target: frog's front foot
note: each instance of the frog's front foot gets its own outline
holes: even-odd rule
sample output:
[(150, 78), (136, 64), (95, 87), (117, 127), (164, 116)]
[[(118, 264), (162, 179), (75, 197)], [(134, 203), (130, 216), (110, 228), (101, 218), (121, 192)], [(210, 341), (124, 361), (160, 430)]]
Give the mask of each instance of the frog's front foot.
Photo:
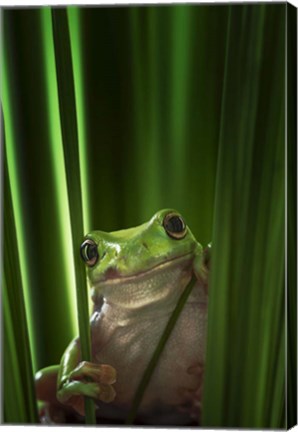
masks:
[(113, 401), (116, 394), (114, 389), (112, 386), (116, 381), (116, 370), (110, 365), (97, 364), (83, 361), (64, 379), (63, 378), (57, 392), (57, 397), (58, 401), (64, 404), (71, 405), (79, 414), (84, 415), (84, 396), (93, 398), (93, 399), (108, 403)]

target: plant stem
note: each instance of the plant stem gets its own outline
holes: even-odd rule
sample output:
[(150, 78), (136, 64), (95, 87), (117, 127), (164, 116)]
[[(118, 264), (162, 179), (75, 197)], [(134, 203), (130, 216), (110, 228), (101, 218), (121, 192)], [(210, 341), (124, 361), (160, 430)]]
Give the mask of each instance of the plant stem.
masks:
[[(74, 88), (73, 69), (71, 55), (70, 39), (66, 8), (54, 8), (52, 11), (52, 16), (54, 40), (58, 89), (59, 97), (59, 104), (65, 163), (67, 182), (73, 246), (73, 254), (75, 273), (77, 300), (77, 307), (79, 326), (79, 331), (81, 346), (81, 356), (82, 360), (91, 361), (91, 343), (89, 323), (88, 302), (86, 284), (85, 269), (79, 255), (79, 250), (83, 235), (83, 222), (82, 201), (79, 152), (78, 141), (77, 119)], [(85, 418), (86, 424), (96, 424), (94, 404), (93, 399), (85, 398)]]

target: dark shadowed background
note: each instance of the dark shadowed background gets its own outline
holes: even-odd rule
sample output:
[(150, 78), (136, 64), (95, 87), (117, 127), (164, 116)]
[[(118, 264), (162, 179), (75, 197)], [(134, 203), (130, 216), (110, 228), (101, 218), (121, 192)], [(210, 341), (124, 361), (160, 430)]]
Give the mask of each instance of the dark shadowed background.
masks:
[[(135, 226), (148, 220), (158, 209), (170, 207), (181, 212), (199, 242), (205, 247), (212, 239), (213, 247), (203, 425), (211, 427), (283, 427), (286, 423), (285, 400), (285, 134), (285, 33), (286, 4), (258, 4), (244, 5), (194, 5), (80, 8), (54, 9), (3, 9), (2, 101), (4, 152), (4, 267), (3, 287), (4, 335), (4, 420), (11, 423), (35, 421), (32, 373), (43, 367), (58, 363), (65, 347), (78, 331), (73, 251), (78, 256), (77, 242), (87, 232), (94, 229), (109, 231)], [(296, 405), (289, 396), (288, 422), (293, 417)], [(71, 153), (78, 148), (78, 159)]]

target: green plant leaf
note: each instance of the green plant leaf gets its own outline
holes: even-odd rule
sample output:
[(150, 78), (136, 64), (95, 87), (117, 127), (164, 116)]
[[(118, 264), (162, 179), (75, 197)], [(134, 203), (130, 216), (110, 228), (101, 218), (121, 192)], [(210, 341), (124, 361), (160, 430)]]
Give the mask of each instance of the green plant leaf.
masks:
[[(68, 196), (70, 212), (74, 264), (77, 294), (77, 302), (81, 355), (81, 359), (87, 361), (91, 361), (91, 345), (89, 321), (89, 313), (85, 269), (81, 261), (79, 252), (81, 243), (84, 235), (83, 226), (82, 198), (81, 191), (79, 149), (78, 143), (77, 120), (71, 53), (67, 14), (66, 9), (62, 8), (52, 9), (53, 28), (55, 52), (57, 75), (61, 126), (68, 190)], [(94, 401), (89, 398), (85, 398), (85, 418), (87, 424), (96, 424)]]

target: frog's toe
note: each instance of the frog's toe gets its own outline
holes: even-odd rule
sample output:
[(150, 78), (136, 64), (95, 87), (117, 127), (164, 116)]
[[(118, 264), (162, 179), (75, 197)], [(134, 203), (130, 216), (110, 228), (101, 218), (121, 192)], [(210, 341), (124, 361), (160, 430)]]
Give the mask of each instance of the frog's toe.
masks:
[(106, 385), (110, 385), (116, 383), (116, 370), (112, 366), (104, 364), (100, 364), (83, 361), (73, 370), (69, 377), (69, 380), (77, 380), (81, 381), (86, 378), (90, 378), (94, 381)]
[(100, 401), (108, 403), (113, 401), (115, 397), (116, 393), (112, 386), (108, 384), (102, 384), (94, 382), (71, 381), (66, 383), (58, 390), (57, 394), (57, 398), (60, 403), (65, 404), (70, 406), (78, 413), (84, 417), (84, 401), (83, 396), (89, 397), (94, 399)]
[(64, 384), (62, 388), (58, 390), (57, 394), (57, 398), (60, 403), (68, 403), (72, 397), (77, 396), (84, 396), (91, 397), (97, 399), (100, 393), (100, 384), (92, 382), (89, 383), (85, 382), (85, 383), (78, 381), (72, 381)]
[(92, 382), (88, 383), (83, 383), (84, 388), (83, 393), (84, 391), (84, 395), (103, 402), (109, 403), (113, 401), (116, 395), (116, 393), (114, 389), (111, 385), (106, 384), (90, 383)]
[(102, 384), (100, 387), (99, 400), (101, 400), (103, 402), (109, 403), (113, 401), (115, 399), (116, 395), (116, 393), (114, 389), (111, 385), (107, 385)]
[(197, 383), (195, 388), (191, 389), (184, 387), (180, 387), (178, 391), (180, 396), (181, 403), (178, 407), (179, 412), (188, 413), (191, 419), (199, 422), (200, 420), (202, 406), (201, 401), (202, 401), (203, 385), (203, 380), (204, 366), (202, 363), (198, 363), (193, 365), (187, 369), (187, 373), (192, 376), (195, 382)]
[(187, 371), (188, 374), (193, 375), (199, 378), (201, 378), (203, 374), (204, 370), (204, 365), (202, 363), (198, 363), (188, 368)]
[(201, 387), (195, 390), (180, 389), (179, 393), (183, 398), (183, 402), (182, 404), (178, 406), (178, 411), (189, 414), (190, 419), (197, 421), (199, 423), (200, 421), (202, 406), (201, 402), (202, 398), (202, 391)]
[(103, 402), (108, 403), (112, 402), (115, 399), (116, 393), (112, 385), (108, 384), (94, 383), (96, 382), (90, 383), (85, 382), (87, 383), (81, 383), (84, 387), (84, 395)]

